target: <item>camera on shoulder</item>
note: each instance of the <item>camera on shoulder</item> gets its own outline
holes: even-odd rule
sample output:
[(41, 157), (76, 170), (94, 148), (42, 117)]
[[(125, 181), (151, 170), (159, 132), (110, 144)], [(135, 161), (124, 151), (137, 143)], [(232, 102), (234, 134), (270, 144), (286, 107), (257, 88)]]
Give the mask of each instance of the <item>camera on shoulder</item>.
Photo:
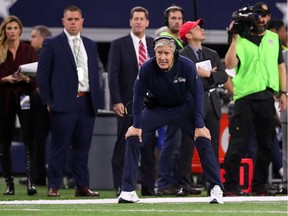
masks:
[(234, 20), (234, 22), (233, 27), (227, 32), (230, 33), (234, 34), (238, 34), (242, 37), (247, 37), (250, 33), (253, 28), (253, 22), (259, 19), (260, 18), (259, 14), (254, 12), (253, 10), (253, 6), (246, 6), (232, 13), (232, 20)]

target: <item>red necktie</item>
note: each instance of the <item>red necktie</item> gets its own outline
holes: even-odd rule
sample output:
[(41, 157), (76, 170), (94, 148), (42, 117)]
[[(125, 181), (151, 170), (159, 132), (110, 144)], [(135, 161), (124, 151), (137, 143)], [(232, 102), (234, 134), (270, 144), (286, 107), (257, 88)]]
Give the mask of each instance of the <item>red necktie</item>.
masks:
[(140, 39), (139, 44), (139, 57), (138, 61), (139, 69), (142, 65), (146, 60), (146, 51), (143, 43)]

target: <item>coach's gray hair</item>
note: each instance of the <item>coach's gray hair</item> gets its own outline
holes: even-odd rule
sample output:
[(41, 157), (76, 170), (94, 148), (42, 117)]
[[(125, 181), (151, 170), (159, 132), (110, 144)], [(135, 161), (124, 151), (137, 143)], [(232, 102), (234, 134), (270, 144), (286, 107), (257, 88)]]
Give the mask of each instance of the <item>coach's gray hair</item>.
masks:
[(156, 42), (154, 50), (156, 51), (157, 48), (163, 46), (170, 46), (173, 52), (174, 53), (176, 49), (176, 45), (174, 40), (173, 42), (173, 39), (168, 39), (165, 38), (161, 39)]

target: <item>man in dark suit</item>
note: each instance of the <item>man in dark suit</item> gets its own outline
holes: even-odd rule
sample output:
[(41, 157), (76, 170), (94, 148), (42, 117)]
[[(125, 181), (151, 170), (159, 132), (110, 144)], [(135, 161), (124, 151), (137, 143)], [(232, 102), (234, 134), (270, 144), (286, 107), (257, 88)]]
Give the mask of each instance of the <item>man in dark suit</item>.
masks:
[(56, 197), (60, 196), (59, 189), (63, 180), (62, 174), (66, 153), (70, 147), (72, 160), (72, 169), (75, 180), (76, 187), (75, 196), (99, 196), (99, 192), (94, 192), (89, 189), (88, 156), (91, 143), (93, 129), (100, 98), (99, 91), (98, 56), (97, 43), (80, 35), (83, 24), (82, 12), (80, 8), (72, 5), (65, 8), (62, 20), (64, 31), (58, 35), (46, 39), (43, 44), (39, 57), (37, 76), (41, 97), (50, 112), (51, 120), (51, 130), (52, 138), (48, 166), (48, 196), (52, 197)]
[[(117, 116), (117, 137), (112, 158), (112, 166), (114, 186), (117, 192), (116, 193), (117, 197), (120, 193), (120, 189), (122, 178), (126, 141), (125, 140), (125, 134), (133, 122), (133, 117), (130, 115), (125, 115), (125, 106), (129, 106), (128, 104), (132, 105), (133, 95), (133, 86), (141, 63), (139, 60), (139, 51), (140, 47), (139, 43), (140, 39), (144, 45), (144, 48), (146, 52), (146, 59), (154, 55), (154, 51), (152, 46), (153, 38), (145, 35), (145, 31), (149, 24), (149, 15), (147, 9), (140, 7), (133, 7), (130, 13), (130, 21), (131, 31), (128, 35), (112, 41), (109, 53), (108, 68), (109, 85), (112, 103), (113, 103), (113, 109)], [(151, 143), (151, 149), (149, 151), (153, 148), (154, 152), (154, 147)], [(142, 183), (142, 189), (145, 190)], [(151, 160), (150, 158), (146, 158), (147, 160)], [(151, 172), (151, 168), (147, 170)], [(147, 181), (150, 180), (146, 178)], [(153, 184), (152, 188), (154, 188)], [(145, 188), (145, 181), (144, 186)]]
[[(217, 52), (209, 48), (202, 46), (202, 42), (206, 39), (204, 29), (200, 27), (203, 25), (203, 20), (201, 19), (194, 22), (187, 21), (180, 27), (179, 33), (181, 40), (187, 45), (179, 53), (196, 63), (197, 73), (201, 78), (204, 94), (204, 118), (205, 126), (210, 130), (211, 136), (211, 142), (217, 162), (219, 158), (218, 155), (220, 130), (221, 108), (220, 98), (216, 88), (220, 84), (227, 82), (228, 76), (225, 71), (225, 65), (221, 61)], [(180, 150), (181, 160), (184, 166), (178, 166), (182, 169), (179, 170), (180, 184), (181, 189), (177, 195), (188, 195), (189, 190), (187, 190), (189, 187), (191, 176), (191, 155), (193, 154), (194, 144), (192, 139), (193, 146), (187, 142), (183, 142)], [(206, 60), (211, 63), (211, 69), (200, 63)], [(183, 136), (187, 136), (184, 132)], [(185, 143), (189, 144), (185, 146)]]

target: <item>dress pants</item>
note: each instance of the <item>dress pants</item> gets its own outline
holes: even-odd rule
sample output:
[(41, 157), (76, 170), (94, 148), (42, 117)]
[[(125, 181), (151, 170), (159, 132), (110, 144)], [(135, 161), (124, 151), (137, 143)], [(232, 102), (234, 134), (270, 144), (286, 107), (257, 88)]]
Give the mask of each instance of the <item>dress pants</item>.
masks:
[(71, 164), (76, 186), (78, 188), (89, 188), (88, 158), (92, 137), (95, 119), (95, 114), (92, 108), (91, 100), (89, 96), (77, 97), (77, 102), (71, 111), (66, 113), (58, 112), (50, 112), (51, 118), (51, 131), (52, 137), (49, 156), (48, 169), (48, 187), (50, 188), (59, 189), (63, 182), (63, 168), (65, 163), (67, 150), (71, 151), (72, 164)]

